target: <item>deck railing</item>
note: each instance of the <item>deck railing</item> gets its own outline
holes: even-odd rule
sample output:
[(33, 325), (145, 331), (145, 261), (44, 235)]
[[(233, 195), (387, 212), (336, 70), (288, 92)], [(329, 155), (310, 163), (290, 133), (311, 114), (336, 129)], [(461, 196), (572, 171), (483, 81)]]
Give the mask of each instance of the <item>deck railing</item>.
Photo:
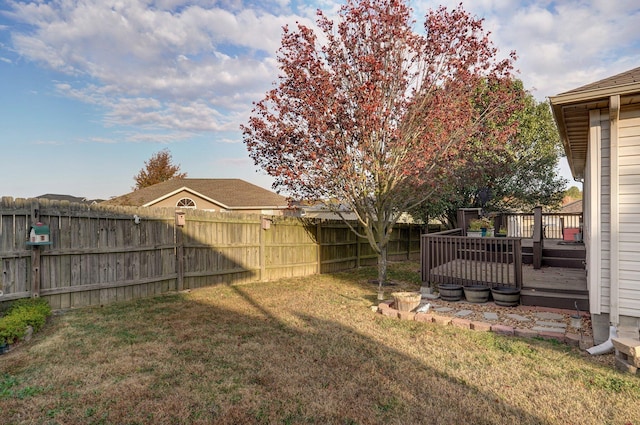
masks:
[(520, 289), (522, 285), (522, 258), (521, 239), (512, 237), (489, 237), (477, 238), (463, 236), (463, 229), (455, 229), (447, 231), (421, 235), (421, 271), (423, 285), (455, 283), (465, 286), (476, 285), (491, 287), (511, 287)]
[[(573, 236), (567, 229), (572, 229), (573, 233), (578, 232), (581, 226), (582, 220), (582, 213), (542, 213), (543, 236), (547, 239), (568, 239)], [(503, 226), (508, 227), (508, 235), (513, 237), (532, 238), (534, 231), (534, 213), (508, 213), (501, 214)]]

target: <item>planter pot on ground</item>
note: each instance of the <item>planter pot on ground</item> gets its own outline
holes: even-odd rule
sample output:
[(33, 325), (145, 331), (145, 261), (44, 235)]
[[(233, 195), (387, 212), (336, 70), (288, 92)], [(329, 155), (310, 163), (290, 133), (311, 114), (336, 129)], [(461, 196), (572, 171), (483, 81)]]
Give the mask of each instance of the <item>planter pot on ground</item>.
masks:
[(471, 303), (486, 303), (489, 299), (491, 293), (490, 288), (483, 286), (464, 286), (464, 292), (466, 300)]
[(492, 296), (496, 305), (503, 306), (511, 307), (516, 306), (520, 303), (520, 290), (515, 288), (505, 287), (495, 287), (491, 289)]
[(402, 311), (411, 311), (420, 305), (422, 296), (420, 292), (395, 292), (391, 294), (394, 299), (395, 305), (397, 310)]
[(440, 298), (445, 301), (458, 301), (462, 299), (463, 293), (463, 288), (461, 285), (453, 284), (438, 284), (438, 290), (440, 294)]
[(480, 231), (474, 231), (468, 230), (467, 233), (467, 237), (475, 237), (477, 238), (482, 237), (482, 232)]

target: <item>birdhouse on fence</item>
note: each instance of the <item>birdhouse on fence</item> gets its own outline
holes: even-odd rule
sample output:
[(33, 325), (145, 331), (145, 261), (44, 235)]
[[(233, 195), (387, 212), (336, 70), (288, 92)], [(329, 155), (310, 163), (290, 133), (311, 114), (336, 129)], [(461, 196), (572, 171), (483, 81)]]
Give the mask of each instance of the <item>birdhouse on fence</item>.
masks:
[(183, 211), (176, 211), (175, 214), (175, 222), (176, 226), (180, 227), (184, 227), (185, 225), (185, 212)]
[(49, 226), (39, 222), (31, 226), (29, 238), (26, 245), (51, 245)]

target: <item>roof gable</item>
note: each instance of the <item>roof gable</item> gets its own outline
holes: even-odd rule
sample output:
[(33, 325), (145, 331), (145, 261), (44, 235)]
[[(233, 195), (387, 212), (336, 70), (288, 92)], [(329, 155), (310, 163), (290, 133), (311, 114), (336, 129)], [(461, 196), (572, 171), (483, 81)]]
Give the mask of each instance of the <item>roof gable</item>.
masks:
[(171, 192), (167, 193), (156, 199), (151, 200), (142, 205), (145, 207), (152, 206), (166, 199), (168, 199), (175, 195), (180, 194), (185, 197), (189, 197), (192, 196), (209, 202), (225, 209), (230, 209), (231, 207), (208, 197), (196, 191), (189, 188), (190, 187), (183, 186)]
[(105, 203), (113, 205), (151, 206), (181, 191), (186, 191), (220, 205), (229, 210), (254, 209), (282, 209), (288, 207), (287, 199), (280, 195), (240, 179), (198, 179), (184, 178), (182, 179), (173, 179), (144, 188), (132, 192), (112, 199)]

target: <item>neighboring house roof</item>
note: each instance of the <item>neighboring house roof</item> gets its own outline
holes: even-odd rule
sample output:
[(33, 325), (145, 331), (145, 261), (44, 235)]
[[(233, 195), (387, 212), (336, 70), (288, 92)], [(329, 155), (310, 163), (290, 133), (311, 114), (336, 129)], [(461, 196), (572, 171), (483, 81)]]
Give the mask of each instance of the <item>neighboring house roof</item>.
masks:
[(115, 205), (140, 206), (152, 206), (177, 193), (185, 191), (219, 205), (229, 210), (258, 209), (284, 209), (288, 207), (287, 199), (280, 195), (240, 179), (208, 179), (185, 178), (181, 179), (173, 179), (134, 191), (130, 193), (105, 201), (104, 204)]
[(582, 213), (583, 211), (583, 204), (582, 199), (565, 204), (560, 210), (560, 213)]
[[(589, 134), (589, 111), (593, 109), (609, 108), (609, 102), (610, 96), (618, 95), (623, 96), (640, 93), (640, 67), (630, 70), (566, 92), (550, 97), (551, 105), (572, 173), (575, 178), (584, 178), (584, 172)], [(625, 101), (631, 102), (631, 98)], [(621, 99), (624, 105), (625, 100)]]
[(72, 203), (76, 203), (89, 204), (102, 202), (104, 200), (98, 199), (93, 200), (82, 197), (78, 197), (69, 195), (57, 194), (46, 194), (35, 197), (41, 199), (45, 199), (57, 201), (68, 201)]

